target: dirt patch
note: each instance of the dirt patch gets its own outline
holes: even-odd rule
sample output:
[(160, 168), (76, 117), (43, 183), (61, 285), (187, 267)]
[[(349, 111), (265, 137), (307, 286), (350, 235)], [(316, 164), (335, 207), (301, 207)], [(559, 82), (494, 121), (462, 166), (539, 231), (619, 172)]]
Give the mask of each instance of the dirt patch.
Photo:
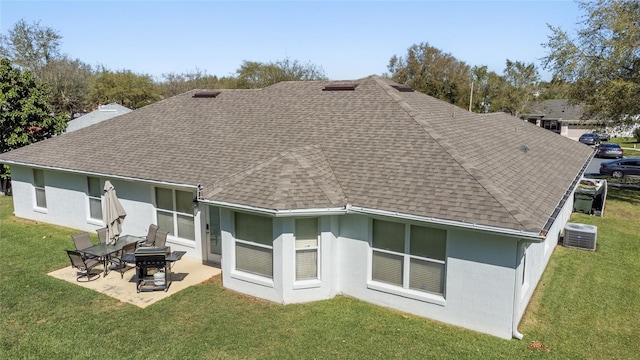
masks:
[(542, 342), (535, 340), (536, 341), (532, 341), (528, 344), (528, 348), (531, 350), (542, 351), (550, 352), (550, 348), (542, 343)]

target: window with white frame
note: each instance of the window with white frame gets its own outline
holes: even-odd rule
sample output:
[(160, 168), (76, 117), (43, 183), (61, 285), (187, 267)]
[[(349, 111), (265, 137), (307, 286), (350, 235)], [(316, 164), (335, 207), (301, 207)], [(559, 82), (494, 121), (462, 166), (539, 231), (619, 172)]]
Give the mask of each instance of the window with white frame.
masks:
[(244, 213), (236, 212), (234, 216), (235, 236), (235, 244), (236, 270), (238, 270), (269, 278), (273, 278), (273, 231), (272, 218)]
[(313, 280), (318, 279), (318, 264), (319, 258), (318, 254), (319, 244), (318, 218), (301, 218), (295, 220), (295, 243), (296, 281), (305, 280)]
[(100, 179), (93, 177), (87, 177), (87, 193), (89, 204), (89, 218), (96, 220), (102, 220), (102, 207), (101, 196)]
[(436, 294), (444, 295), (445, 285), (444, 281), (446, 261), (446, 230), (374, 219), (372, 234), (372, 280), (385, 283), (412, 290)]
[(158, 227), (167, 231), (173, 236), (184, 239), (195, 240), (195, 234), (193, 202), (194, 195), (192, 192), (163, 188), (155, 188), (157, 221)]
[(47, 208), (44, 176), (43, 170), (39, 169), (33, 169), (34, 184), (36, 204), (36, 207), (43, 208)]

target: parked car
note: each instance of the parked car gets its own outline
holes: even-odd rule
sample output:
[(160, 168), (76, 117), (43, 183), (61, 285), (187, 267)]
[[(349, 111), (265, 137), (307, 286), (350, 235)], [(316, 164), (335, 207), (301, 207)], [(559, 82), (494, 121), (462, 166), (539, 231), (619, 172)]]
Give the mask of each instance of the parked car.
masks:
[(594, 133), (586, 133), (582, 135), (581, 135), (579, 139), (579, 142), (589, 145), (596, 145), (600, 143), (600, 140), (598, 135)]
[(621, 178), (628, 175), (633, 175), (640, 176), (640, 158), (623, 158), (625, 159), (620, 159), (601, 163), (599, 171), (600, 175), (610, 175), (616, 178)]
[(623, 150), (618, 144), (614, 143), (601, 143), (597, 148), (595, 156), (599, 158), (623, 158)]
[(602, 141), (608, 141), (610, 140), (610, 136), (606, 131), (602, 130), (603, 131), (594, 131), (594, 133), (598, 135), (599, 139)]

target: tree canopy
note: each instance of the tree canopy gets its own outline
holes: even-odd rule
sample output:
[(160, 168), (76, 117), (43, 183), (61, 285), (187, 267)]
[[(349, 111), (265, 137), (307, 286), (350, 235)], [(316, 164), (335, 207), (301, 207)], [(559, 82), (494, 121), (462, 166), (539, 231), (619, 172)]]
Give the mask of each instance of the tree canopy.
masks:
[(444, 52), (424, 42), (419, 44), (415, 44), (407, 49), (407, 53), (404, 57), (392, 56), (388, 64), (391, 80), (410, 86), (416, 90), (445, 101), (466, 108), (469, 102), (471, 80), (470, 67), (465, 63), (457, 59), (453, 55)]
[(625, 0), (599, 0), (594, 2), (579, 1), (579, 5), (586, 14), (579, 23), (580, 27), (574, 37), (562, 28), (547, 25), (552, 32), (545, 46), (549, 52), (543, 59), (543, 65), (554, 72), (554, 79), (571, 83), (569, 95), (572, 102), (585, 104), (585, 117), (620, 121), (629, 119), (629, 115), (640, 115), (640, 2)]
[(283, 81), (297, 81), (320, 80), (326, 80), (327, 76), (321, 67), (310, 63), (303, 64), (296, 60), (287, 59), (266, 63), (249, 61), (245, 61), (236, 72), (237, 76), (237, 88), (263, 88), (277, 83)]
[(40, 77), (42, 69), (52, 60), (58, 57), (60, 53), (59, 50), (61, 35), (53, 29), (48, 27), (42, 27), (39, 22), (35, 22), (28, 24), (22, 19), (9, 29), (7, 35), (0, 35), (0, 57), (6, 58), (23, 69), (31, 71), (36, 77)]
[[(66, 127), (67, 118), (64, 113), (57, 116), (52, 115), (48, 100), (49, 90), (46, 85), (36, 83), (34, 76), (29, 70), (23, 71), (13, 66), (8, 59), (4, 58), (0, 60), (0, 152), (5, 152), (45, 139), (63, 132)], [(6, 179), (9, 175), (8, 169), (4, 166), (0, 168), (0, 176), (3, 180), (2, 184), (3, 190), (6, 185)]]
[(138, 75), (129, 70), (112, 71), (102, 67), (101, 72), (94, 78), (89, 87), (89, 91), (87, 95), (87, 101), (94, 106), (102, 104), (106, 104), (114, 102), (131, 109), (136, 109), (152, 103), (161, 99), (159, 91), (150, 75)]

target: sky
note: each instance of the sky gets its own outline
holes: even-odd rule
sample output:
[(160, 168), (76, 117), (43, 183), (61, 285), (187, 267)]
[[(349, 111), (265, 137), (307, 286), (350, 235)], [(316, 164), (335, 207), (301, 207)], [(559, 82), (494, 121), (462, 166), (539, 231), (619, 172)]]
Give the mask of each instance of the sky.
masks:
[(103, 66), (112, 70), (130, 70), (139, 74), (148, 74), (161, 82), (163, 74), (199, 71), (220, 77), (234, 75), (244, 61), (271, 62), (287, 59), (321, 67), (331, 80), (357, 79), (374, 74), (380, 75), (388, 72), (387, 66), (392, 55), (405, 56), (408, 48), (415, 44), (426, 43), (472, 66), (487, 65), (490, 70), (502, 75), (507, 59), (536, 64), (543, 80), (550, 80), (551, 74), (542, 68), (540, 60), (548, 51), (542, 46), (551, 34), (546, 24), (574, 33), (583, 13), (575, 2), (568, 0), (542, 1), (460, 1), (366, 1), (362, 0), (342, 1), (224, 1), (220, 0), (176, 1), (160, 0), (62, 1), (0, 0), (0, 33), (6, 35), (16, 22), (23, 19), (28, 23), (39, 22), (40, 26), (52, 28), (62, 36), (60, 52), (93, 66)]

